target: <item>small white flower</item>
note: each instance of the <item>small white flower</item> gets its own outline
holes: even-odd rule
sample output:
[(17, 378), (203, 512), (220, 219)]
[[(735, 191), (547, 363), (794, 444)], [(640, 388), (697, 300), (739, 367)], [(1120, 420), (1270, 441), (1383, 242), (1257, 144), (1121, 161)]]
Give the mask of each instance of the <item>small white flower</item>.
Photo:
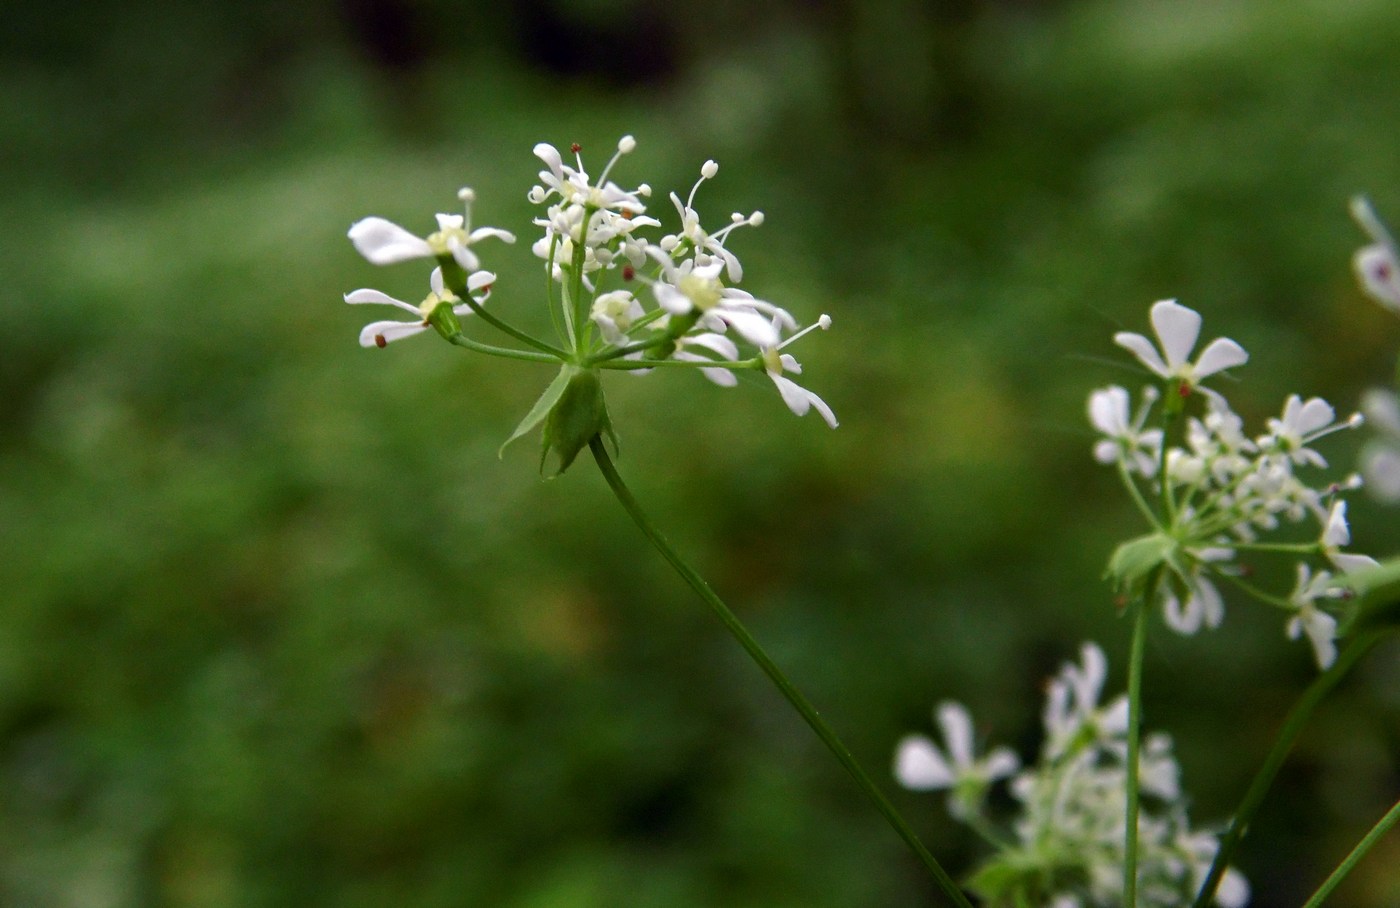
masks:
[(358, 251), (373, 264), (384, 265), (422, 258), (433, 258), (449, 253), (465, 271), (472, 272), (480, 268), (480, 261), (470, 246), (481, 239), (496, 238), (512, 244), (516, 238), (510, 232), (493, 227), (470, 228), (471, 205), (475, 195), (465, 187), (458, 193), (465, 210), (463, 215), (437, 214), (438, 230), (423, 239), (396, 224), (380, 217), (364, 218), (351, 226), (348, 236)]
[[(361, 347), (383, 347), (391, 342), (420, 333), (431, 327), (429, 319), (436, 307), (443, 303), (453, 304), (453, 312), (460, 317), (471, 314), (472, 308), (444, 286), (440, 269), (434, 269), (430, 277), (431, 292), (418, 307), (399, 300), (373, 289), (360, 289), (344, 295), (345, 302), (353, 304), (381, 304), (394, 306), (416, 315), (419, 319), (411, 322), (379, 321), (371, 323), (362, 329), (359, 340)], [(469, 276), (467, 288), (478, 303), (484, 302), (496, 277), (490, 272), (480, 271)]]
[(1020, 766), (1018, 757), (1007, 748), (997, 748), (979, 760), (974, 755), (972, 721), (965, 708), (955, 702), (945, 702), (938, 707), (935, 714), (944, 736), (944, 750), (922, 734), (906, 736), (897, 747), (894, 773), (903, 786), (916, 790), (954, 789), (949, 806), (954, 816), (965, 817), (971, 814), (990, 783), (1014, 774)]
[[(785, 377), (784, 373), (800, 374), (803, 368), (791, 354), (781, 353), (782, 349), (816, 328), (827, 330), (831, 324), (830, 316), (823, 314), (817, 322), (779, 344), (771, 346), (761, 345), (761, 355), (766, 373), (776, 386), (784, 402), (795, 415), (803, 416), (811, 409), (816, 409), (828, 425), (834, 429), (838, 423), (833, 411), (819, 396)], [(779, 321), (775, 318), (772, 324), (774, 334), (778, 331)]]
[(1350, 543), (1350, 533), (1346, 515), (1346, 501), (1339, 499), (1333, 503), (1328, 513), (1321, 539), (1321, 545), (1325, 556), (1343, 573), (1349, 573), (1377, 566), (1379, 562), (1368, 556), (1341, 552), (1340, 548)]
[(684, 204), (676, 193), (671, 193), (670, 198), (677, 211), (681, 221), (680, 233), (663, 237), (660, 243), (661, 248), (669, 253), (675, 250), (683, 240), (689, 242), (692, 252), (709, 254), (724, 260), (727, 279), (736, 283), (742, 280), (742, 267), (737, 257), (723, 245), (729, 233), (741, 226), (762, 224), (763, 212), (756, 212), (747, 216), (737, 213), (732, 215), (730, 224), (712, 234), (706, 232), (700, 225), (700, 218), (693, 206), (695, 196), (701, 184), (717, 175), (718, 165), (713, 161), (707, 161), (702, 168), (700, 179), (693, 186)]
[(1372, 496), (1383, 502), (1390, 503), (1400, 502), (1400, 400), (1393, 392), (1373, 387), (1362, 396), (1361, 408), (1369, 423), (1379, 431), (1379, 435), (1367, 444), (1361, 455), (1361, 467), (1366, 479), (1366, 486)]
[(1262, 449), (1278, 451), (1297, 464), (1327, 467), (1327, 462), (1321, 455), (1307, 446), (1317, 439), (1342, 429), (1359, 427), (1364, 421), (1360, 414), (1354, 414), (1344, 422), (1334, 424), (1335, 411), (1325, 400), (1315, 397), (1303, 402), (1298, 394), (1292, 394), (1287, 398), (1281, 418), (1270, 418), (1267, 423), (1269, 434), (1258, 439)]
[(1162, 300), (1151, 306), (1150, 317), (1161, 350), (1143, 335), (1131, 332), (1120, 332), (1114, 335), (1114, 342), (1133, 353), (1143, 365), (1162, 378), (1181, 382), (1184, 390), (1195, 389), (1201, 380), (1220, 371), (1244, 364), (1249, 356), (1238, 343), (1227, 338), (1218, 338), (1210, 342), (1194, 363), (1188, 359), (1198, 340), (1201, 326), (1201, 317), (1198, 313), (1171, 300)]
[(649, 194), (649, 188), (644, 185), (633, 191), (626, 191), (607, 179), (613, 167), (621, 157), (635, 149), (635, 140), (630, 136), (625, 136), (619, 141), (616, 152), (595, 183), (584, 170), (577, 145), (573, 147), (577, 168), (564, 165), (559, 151), (548, 143), (538, 143), (533, 150), (534, 154), (544, 162), (548, 169), (538, 172), (542, 185), (531, 189), (528, 196), (532, 203), (539, 204), (557, 195), (563, 205), (584, 205), (600, 210), (610, 210), (639, 214), (646, 209), (639, 197)]
[(1335, 642), (1337, 625), (1336, 618), (1318, 608), (1317, 599), (1334, 598), (1339, 594), (1333, 586), (1332, 574), (1324, 570), (1313, 576), (1308, 565), (1300, 562), (1297, 567), (1297, 583), (1288, 600), (1296, 609), (1286, 625), (1287, 637), (1296, 640), (1305, 632), (1312, 646), (1319, 668), (1326, 669), (1335, 661), (1337, 651)]
[[(714, 362), (716, 357), (733, 362), (739, 359), (739, 351), (737, 345), (729, 338), (724, 335), (712, 332), (703, 332), (698, 334), (686, 335), (677, 339), (678, 348), (671, 356), (675, 359), (696, 362)], [(699, 370), (708, 380), (722, 387), (735, 387), (739, 381), (731, 369), (714, 367), (703, 367)], [(689, 351), (686, 347), (695, 347), (709, 352), (701, 353)]]
[(1124, 735), (1128, 727), (1129, 704), (1126, 696), (1121, 696), (1101, 707), (1098, 702), (1107, 676), (1107, 661), (1102, 649), (1092, 642), (1085, 642), (1081, 648), (1081, 664), (1067, 663), (1048, 686), (1043, 721), (1047, 733), (1046, 752), (1053, 759), (1069, 751), (1083, 732), (1087, 732), (1090, 742), (1098, 744), (1109, 744)]
[(1144, 392), (1146, 403), (1134, 420), (1132, 416), (1129, 393), (1121, 386), (1111, 386), (1091, 393), (1088, 403), (1088, 415), (1093, 426), (1106, 436), (1094, 445), (1094, 457), (1099, 463), (1109, 464), (1122, 461), (1127, 469), (1149, 478), (1155, 475), (1163, 436), (1160, 429), (1142, 431), (1150, 405), (1156, 396), (1156, 388), (1151, 388)]
[(626, 342), (626, 334), (633, 322), (642, 317), (644, 313), (642, 306), (628, 290), (617, 290), (598, 295), (592, 305), (590, 315), (606, 341), (611, 344), (620, 346)]
[(791, 315), (782, 309), (735, 288), (725, 287), (719, 277), (724, 262), (705, 256), (690, 257), (678, 265), (660, 249), (653, 247), (647, 250), (662, 267), (663, 278), (651, 284), (658, 304), (672, 315), (681, 316), (697, 310), (707, 330), (720, 331), (731, 328), (748, 342), (759, 347), (777, 346), (780, 338), (779, 327), (795, 330), (796, 324)]
[(1370, 235), (1374, 243), (1358, 250), (1353, 259), (1354, 268), (1363, 287), (1370, 296), (1387, 308), (1400, 314), (1400, 254), (1393, 239), (1364, 197), (1358, 196), (1351, 201), (1351, 213), (1360, 226)]
[[(1170, 590), (1165, 591), (1163, 599), (1163, 614), (1167, 625), (1182, 635), (1193, 635), (1203, 626), (1213, 630), (1222, 623), (1224, 616), (1224, 601), (1216, 586), (1198, 570), (1181, 578), (1187, 587), (1187, 597), (1184, 603)], [(1207, 550), (1196, 555), (1207, 561), (1225, 560), (1233, 555), (1226, 550)]]

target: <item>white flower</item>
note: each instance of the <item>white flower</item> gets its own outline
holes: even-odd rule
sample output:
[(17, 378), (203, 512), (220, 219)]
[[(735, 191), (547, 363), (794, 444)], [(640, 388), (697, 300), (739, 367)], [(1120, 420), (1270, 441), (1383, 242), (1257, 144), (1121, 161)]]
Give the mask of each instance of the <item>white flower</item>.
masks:
[(1248, 360), (1248, 354), (1235, 341), (1219, 337), (1209, 343), (1194, 363), (1188, 359), (1197, 342), (1201, 326), (1201, 317), (1198, 313), (1171, 300), (1156, 302), (1151, 308), (1150, 317), (1162, 353), (1143, 335), (1131, 332), (1120, 332), (1114, 335), (1114, 342), (1133, 353), (1145, 367), (1165, 379), (1180, 381), (1184, 390), (1188, 391), (1196, 387), (1201, 380), (1220, 371), (1243, 364)]
[[(378, 321), (365, 326), (360, 333), (360, 346), (365, 347), (384, 347), (388, 343), (420, 333), (431, 327), (429, 319), (435, 309), (442, 303), (454, 303), (453, 312), (460, 317), (471, 313), (471, 307), (444, 287), (441, 269), (434, 269), (430, 277), (431, 292), (419, 306), (400, 301), (374, 289), (360, 289), (344, 295), (345, 302), (355, 304), (380, 304), (396, 306), (417, 316), (417, 320), (412, 322)], [(496, 277), (491, 272), (479, 271), (469, 276), (467, 283), (468, 290), (479, 303), (484, 302)]]
[(736, 288), (725, 287), (719, 278), (724, 262), (705, 256), (687, 259), (678, 265), (661, 250), (654, 247), (647, 250), (662, 267), (663, 279), (652, 283), (653, 291), (660, 306), (677, 317), (698, 310), (702, 322), (708, 330), (719, 331), (732, 328), (747, 341), (759, 347), (775, 346), (780, 340), (779, 326), (795, 329), (796, 323), (788, 312)]
[(1394, 393), (1374, 387), (1362, 396), (1361, 408), (1369, 422), (1379, 430), (1380, 435), (1367, 444), (1362, 453), (1361, 466), (1369, 492), (1378, 500), (1388, 503), (1400, 502), (1400, 401)]
[(1333, 503), (1328, 513), (1321, 539), (1321, 545), (1325, 556), (1343, 573), (1349, 573), (1377, 566), (1378, 562), (1369, 556), (1343, 553), (1339, 550), (1350, 543), (1349, 525), (1346, 519), (1346, 501), (1339, 499)]
[(1342, 423), (1334, 424), (1335, 412), (1325, 400), (1315, 397), (1303, 402), (1298, 394), (1292, 394), (1287, 398), (1281, 419), (1270, 418), (1267, 423), (1269, 434), (1258, 439), (1261, 449), (1279, 451), (1295, 463), (1323, 467), (1327, 466), (1326, 459), (1306, 445), (1339, 429), (1359, 427), (1364, 421), (1360, 414), (1354, 414)]
[[(771, 346), (765, 345), (761, 347), (761, 355), (766, 373), (774, 383), (787, 407), (797, 416), (803, 416), (811, 409), (816, 409), (830, 427), (835, 429), (838, 423), (833, 411), (819, 396), (785, 377), (784, 373), (801, 374), (801, 366), (792, 355), (779, 352), (785, 347), (816, 328), (827, 330), (831, 324), (830, 316), (823, 314), (817, 322), (779, 344)], [(772, 324), (774, 334), (778, 331), (779, 323), (776, 317)]]
[[(1198, 568), (1192, 573), (1180, 576), (1187, 589), (1187, 600), (1183, 603), (1169, 588), (1164, 592), (1163, 601), (1164, 618), (1169, 627), (1181, 634), (1192, 635), (1204, 626), (1213, 630), (1222, 623), (1224, 615), (1223, 598), (1214, 584)], [(1231, 550), (1211, 548), (1192, 553), (1202, 561), (1224, 561), (1234, 556)]]
[(606, 341), (611, 344), (620, 346), (626, 342), (626, 334), (633, 322), (645, 315), (641, 305), (628, 290), (619, 290), (601, 294), (596, 297), (592, 305), (590, 315)]
[(1053, 759), (1071, 750), (1083, 731), (1088, 733), (1089, 742), (1108, 745), (1127, 732), (1129, 705), (1126, 696), (1121, 696), (1101, 708), (1098, 703), (1107, 674), (1107, 661), (1102, 649), (1091, 641), (1081, 646), (1081, 665), (1067, 663), (1048, 686), (1043, 720), (1047, 735), (1046, 752)]
[(1121, 461), (1129, 471), (1135, 471), (1148, 478), (1155, 475), (1163, 435), (1160, 429), (1142, 431), (1151, 402), (1156, 399), (1156, 388), (1150, 388), (1143, 391), (1146, 402), (1136, 419), (1132, 419), (1129, 393), (1123, 387), (1111, 386), (1091, 393), (1088, 403), (1088, 416), (1094, 427), (1108, 437), (1095, 443), (1094, 456), (1099, 463), (1109, 464)]
[(1357, 251), (1352, 262), (1363, 287), (1370, 296), (1387, 308), (1400, 314), (1400, 254), (1393, 239), (1364, 197), (1358, 196), (1351, 201), (1351, 213), (1360, 226), (1368, 233), (1374, 242)]
[(683, 239), (689, 243), (693, 252), (706, 253), (722, 259), (725, 263), (726, 274), (729, 280), (736, 283), (742, 279), (742, 267), (737, 257), (724, 247), (724, 239), (737, 227), (748, 225), (758, 226), (763, 222), (763, 212), (755, 212), (747, 216), (737, 213), (732, 215), (730, 224), (710, 235), (700, 225), (699, 216), (693, 207), (694, 198), (701, 184), (717, 174), (718, 166), (712, 159), (703, 165), (700, 179), (694, 184), (686, 201), (683, 204), (675, 192), (669, 194), (681, 220), (681, 233), (664, 237), (660, 243), (661, 248), (668, 253), (673, 252)]
[(470, 246), (481, 239), (493, 237), (512, 244), (516, 238), (510, 232), (490, 227), (470, 229), (471, 204), (475, 197), (470, 189), (463, 188), (458, 194), (464, 205), (465, 213), (461, 215), (437, 214), (438, 230), (423, 239), (381, 217), (368, 217), (353, 224), (347, 235), (360, 253), (374, 265), (387, 265), (420, 258), (432, 258), (449, 253), (465, 271), (472, 272), (480, 268), (480, 261)]
[(954, 816), (965, 817), (972, 812), (991, 783), (1014, 774), (1020, 766), (1018, 757), (1007, 748), (997, 748), (981, 759), (974, 757), (972, 722), (966, 709), (955, 702), (945, 702), (938, 707), (935, 714), (944, 736), (945, 751), (924, 735), (909, 735), (901, 741), (896, 751), (895, 774), (901, 785), (914, 790), (954, 789), (949, 807)]
[(599, 210), (611, 210), (639, 214), (646, 209), (639, 197), (649, 194), (650, 190), (645, 184), (633, 191), (626, 191), (606, 179), (621, 156), (634, 150), (637, 142), (630, 136), (625, 136), (619, 141), (616, 152), (594, 184), (584, 170), (577, 146), (573, 146), (577, 168), (564, 165), (559, 151), (548, 143), (538, 143), (533, 150), (534, 154), (544, 162), (548, 169), (538, 172), (542, 185), (531, 189), (528, 196), (532, 203), (539, 204), (557, 195), (565, 206), (576, 204), (588, 206)]
[(1324, 570), (1313, 576), (1308, 565), (1300, 562), (1297, 567), (1297, 583), (1288, 600), (1296, 609), (1286, 625), (1286, 633), (1290, 639), (1298, 639), (1301, 634), (1306, 633), (1312, 646), (1319, 668), (1326, 669), (1335, 661), (1337, 651), (1335, 642), (1337, 623), (1335, 617), (1319, 609), (1315, 601), (1321, 598), (1335, 598), (1338, 594), (1333, 585), (1332, 575)]

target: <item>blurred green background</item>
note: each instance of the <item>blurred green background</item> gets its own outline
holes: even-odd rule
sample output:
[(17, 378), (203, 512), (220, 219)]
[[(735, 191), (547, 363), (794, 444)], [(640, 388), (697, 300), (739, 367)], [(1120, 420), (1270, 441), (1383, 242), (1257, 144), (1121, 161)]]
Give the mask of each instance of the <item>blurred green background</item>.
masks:
[[(1121, 688), (1126, 630), (1099, 575), (1113, 544), (1140, 529), (1112, 474), (1092, 462), (1083, 402), (1090, 388), (1127, 379), (1112, 332), (1145, 329), (1148, 304), (1175, 295), (1253, 353), (1230, 396), (1256, 432), (1290, 391), (1323, 395), (1344, 410), (1392, 373), (1400, 323), (1358, 293), (1348, 260), (1363, 238), (1345, 214), (1358, 190), (1400, 222), (1400, 10), (1392, 0), (788, 2), (765, 5), (535, 0), (510, 6), (381, 0), (193, 4), (12, 4), (0, 18), (0, 300), (9, 334), (0, 357), (0, 906), (25, 908), (799, 906), (941, 905), (933, 887), (834, 762), (627, 521), (586, 459), (558, 481), (540, 482), (532, 443), (495, 450), (551, 376), (529, 365), (485, 360), (428, 339), (366, 352), (354, 340), (370, 314), (339, 299), (361, 285), (419, 300), (425, 269), (369, 267), (344, 239), (352, 220), (373, 213), (424, 229), (464, 182), (478, 189), (478, 222), (516, 230), (523, 242), (489, 250), (498, 310), (543, 325), (529, 244), (534, 142), (582, 143), (596, 167), (627, 131), (640, 141), (619, 179), (685, 190), (711, 156), (723, 167), (699, 198), (711, 221), (761, 207), (768, 223), (735, 236), (750, 291), (836, 328), (803, 342), (804, 381), (836, 408), (842, 427), (791, 417), (766, 381), (723, 392), (692, 375), (619, 376), (608, 385), (626, 475), (647, 507), (883, 780), (895, 742), (945, 697), (968, 703), (984, 738), (1034, 750), (1044, 679), (1087, 638), (1103, 642)], [(1238, 858), (1261, 908), (1299, 905), (1400, 790), (1400, 649), (1375, 651), (1310, 726)], [(1296, 693), (1315, 675), (1307, 645), (1285, 641), (1277, 614), (1236, 601), (1219, 631), (1184, 640), (1155, 625), (1149, 642), (1147, 726), (1174, 734), (1198, 825), (1227, 817)], [(1354, 908), (1400, 905), (1400, 841), (1391, 835), (1333, 899)], [(933, 796), (891, 791), (937, 854), (964, 870), (981, 854)], [(1383, 555), (1400, 550), (1394, 512), (1354, 504), (1356, 548)], [(1360, 437), (1327, 443), (1338, 475), (1350, 469)], [(1289, 585), (1288, 567), (1260, 563), (1261, 576)]]

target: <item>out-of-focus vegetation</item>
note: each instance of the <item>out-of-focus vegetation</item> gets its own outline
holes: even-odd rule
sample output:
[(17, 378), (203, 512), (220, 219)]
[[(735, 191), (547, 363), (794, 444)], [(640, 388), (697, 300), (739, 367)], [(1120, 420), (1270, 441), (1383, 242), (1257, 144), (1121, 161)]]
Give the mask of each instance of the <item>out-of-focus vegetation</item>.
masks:
[[(627, 477), (661, 523), (875, 770), (939, 698), (966, 701), (988, 737), (1035, 742), (1042, 680), (1087, 637), (1103, 642), (1121, 685), (1126, 630), (1099, 575), (1111, 547), (1138, 527), (1110, 472), (1091, 463), (1083, 400), (1092, 387), (1126, 379), (1111, 332), (1144, 329), (1151, 301), (1175, 295), (1254, 355), (1231, 398), (1256, 427), (1294, 390), (1353, 408), (1361, 390), (1391, 375), (1400, 325), (1356, 290), (1347, 259), (1362, 240), (1344, 205), (1359, 190), (1400, 223), (1400, 8), (1388, 0), (768, 4), (526, 3), (505, 8), (403, 0), (195, 5), (26, 5), (0, 29), (0, 291), (6, 331), (0, 363), (0, 905), (39, 908), (158, 906), (549, 906), (882, 906), (938, 903), (933, 888), (841, 771), (630, 526), (589, 464), (542, 484), (527, 445), (496, 459), (496, 448), (550, 376), (527, 365), (482, 360), (428, 338), (367, 352), (354, 343), (365, 316), (338, 296), (361, 285), (418, 300), (424, 268), (373, 269), (351, 251), (344, 229), (367, 213), (425, 228), (463, 182), (478, 189), (478, 222), (516, 230), (522, 242), (487, 259), (503, 278), (536, 273), (528, 248), (534, 141), (608, 149), (626, 131), (640, 140), (625, 179), (684, 189), (709, 156), (722, 162), (701, 212), (764, 209), (768, 223), (735, 238), (751, 291), (836, 328), (804, 343), (805, 379), (837, 409), (840, 430), (790, 416), (765, 381), (724, 392), (692, 376), (619, 377), (608, 385)], [(1238, 857), (1260, 908), (1300, 904), (1400, 788), (1400, 650), (1375, 652), (1314, 721)], [(1176, 736), (1197, 822), (1226, 818), (1313, 665), (1307, 645), (1284, 640), (1280, 616), (1236, 603), (1220, 630), (1185, 640), (1152, 628), (1146, 723)], [(1391, 836), (1334, 899), (1357, 908), (1400, 904), (1400, 843)], [(894, 795), (953, 868), (979, 854), (930, 796)], [(1356, 548), (1384, 555), (1400, 549), (1394, 512), (1353, 506)], [(543, 321), (536, 281), (502, 279), (491, 305)], [(1327, 443), (1339, 476), (1351, 467), (1358, 438)]]

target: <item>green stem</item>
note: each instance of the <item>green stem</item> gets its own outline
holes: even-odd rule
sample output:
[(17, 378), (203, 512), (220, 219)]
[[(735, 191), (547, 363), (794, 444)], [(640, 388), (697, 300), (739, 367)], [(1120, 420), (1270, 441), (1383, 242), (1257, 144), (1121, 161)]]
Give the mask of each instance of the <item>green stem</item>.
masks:
[(1343, 880), (1370, 849), (1400, 818), (1400, 800), (1383, 816), (1305, 904), (1302, 908), (1317, 908), (1331, 893), (1336, 886)]
[(917, 835), (861, 767), (849, 750), (816, 709), (794, 685), (701, 576), (680, 557), (650, 521), (618, 473), (600, 436), (594, 436), (589, 445), (600, 470), (622, 506), (659, 553), (706, 604), (750, 657), (757, 664), (843, 766), (885, 819), (921, 861), (950, 900), (960, 908), (971, 908), (969, 901), (949, 875), (923, 844)]
[(1155, 600), (1161, 580), (1160, 570), (1156, 579), (1148, 588), (1148, 594), (1136, 604), (1131, 642), (1128, 688), (1129, 708), (1127, 736), (1126, 811), (1124, 874), (1125, 908), (1136, 908), (1138, 850), (1138, 823), (1140, 808), (1139, 774), (1141, 734), (1141, 694), (1146, 635), (1151, 602)]
[(1206, 908), (1213, 898), (1221, 878), (1238, 844), (1292, 747), (1314, 709), (1351, 668), (1383, 635), (1377, 631), (1355, 638), (1340, 654), (1332, 666), (1314, 680), (1295, 703), (1271, 749), (1247, 790), (1221, 843), (1192, 908)]
[(536, 362), (558, 363), (559, 359), (555, 356), (540, 352), (518, 350), (485, 344), (473, 340), (459, 333), (448, 338), (450, 343), (478, 352), (496, 356)]
[(552, 361), (571, 360), (568, 353), (515, 328), (488, 311), (475, 300), (467, 289), (465, 272), (451, 255), (438, 256), (445, 286), (469, 306), (473, 313), (492, 326), (533, 348), (549, 355)]
[(586, 359), (583, 365), (603, 369), (626, 370), (647, 369), (661, 367), (690, 368), (716, 368), (737, 371), (761, 368), (761, 360), (753, 359), (735, 361), (719, 360), (707, 361), (666, 359), (662, 360), (620, 360), (610, 359), (598, 360)]

